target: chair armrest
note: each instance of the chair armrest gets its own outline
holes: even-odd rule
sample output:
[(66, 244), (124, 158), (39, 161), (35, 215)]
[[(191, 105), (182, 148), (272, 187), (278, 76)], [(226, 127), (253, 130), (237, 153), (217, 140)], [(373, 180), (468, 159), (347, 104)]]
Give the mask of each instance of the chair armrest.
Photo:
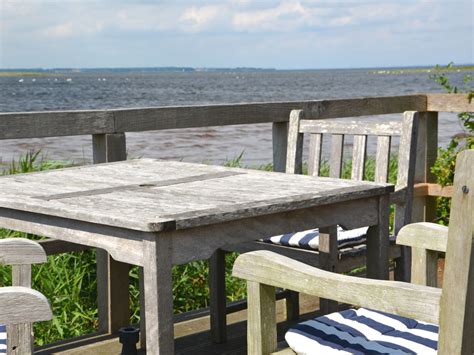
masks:
[(441, 290), (436, 288), (394, 281), (376, 280), (338, 274), (315, 268), (278, 254), (267, 251), (256, 251), (240, 255), (235, 262), (233, 269), (233, 276), (262, 284), (289, 289), (303, 293), (354, 305), (395, 314), (437, 324), (439, 317), (439, 307)]
[(0, 324), (11, 325), (15, 324), (28, 323), (40, 321), (44, 321), (52, 319), (52, 312), (48, 301), (44, 295), (37, 291), (24, 287), (2, 287), (0, 290)]
[(433, 223), (421, 222), (407, 225), (400, 229), (396, 242), (397, 244), (407, 246), (423, 249), (442, 252), (446, 252), (448, 236), (448, 227)]
[(0, 264), (11, 265), (23, 265), (39, 263), (44, 263), (47, 259), (45, 251), (37, 242), (22, 238), (9, 238), (0, 240)]

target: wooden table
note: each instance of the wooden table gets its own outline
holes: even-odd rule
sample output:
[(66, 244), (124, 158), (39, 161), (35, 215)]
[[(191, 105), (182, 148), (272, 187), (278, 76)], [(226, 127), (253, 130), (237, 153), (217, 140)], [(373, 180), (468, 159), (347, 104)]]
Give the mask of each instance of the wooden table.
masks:
[(209, 258), (216, 249), (226, 245), (294, 231), (340, 224), (347, 228), (371, 226), (368, 243), (369, 274), (382, 278), (388, 277), (388, 193), (394, 190), (391, 185), (247, 170), (178, 162), (142, 159), (122, 162), (72, 168), (37, 173), (0, 177), (0, 227), (26, 232), (104, 249), (116, 260), (144, 267), (144, 277), (146, 326), (146, 347), (150, 354), (170, 354), (174, 351), (171, 265)]

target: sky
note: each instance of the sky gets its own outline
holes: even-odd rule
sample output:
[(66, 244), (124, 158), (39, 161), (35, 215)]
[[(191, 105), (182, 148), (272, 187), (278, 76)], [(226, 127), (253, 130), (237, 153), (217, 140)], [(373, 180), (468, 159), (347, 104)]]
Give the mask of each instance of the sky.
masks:
[(33, 68), (140, 67), (178, 66), (201, 67), (253, 67), (286, 69), (379, 67), (447, 64), (452, 61), (457, 64), (474, 63), (474, 0), (344, 0), (307, 1), (299, 0), (269, 1), (235, 0), (204, 0), (200, 1), (182, 0), (100, 0), (0, 0), (0, 69)]

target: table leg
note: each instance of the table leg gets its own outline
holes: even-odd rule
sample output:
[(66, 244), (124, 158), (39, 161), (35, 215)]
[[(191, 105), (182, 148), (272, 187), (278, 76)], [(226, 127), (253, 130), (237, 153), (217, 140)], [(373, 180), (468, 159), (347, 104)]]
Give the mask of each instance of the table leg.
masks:
[(170, 241), (168, 238), (163, 238), (157, 237), (156, 240), (143, 242), (144, 250), (144, 278), (145, 300), (146, 336), (146, 349), (148, 354), (159, 355), (168, 355), (174, 353), (173, 305), (172, 284), (172, 269)]
[(390, 212), (389, 199), (388, 195), (379, 197), (378, 216), (378, 225), (369, 227), (367, 238), (367, 277), (377, 279), (389, 279), (389, 224)]
[(209, 279), (210, 301), (210, 308), (211, 338), (214, 343), (223, 343), (227, 341), (227, 324), (226, 318), (227, 314), (226, 303), (225, 265), (225, 251), (218, 249), (213, 254), (209, 260)]
[(129, 277), (130, 265), (125, 263), (119, 262), (113, 259), (105, 250), (96, 249), (97, 267), (98, 306), (99, 322), (99, 331), (111, 334), (116, 333), (121, 327), (128, 326), (130, 322), (129, 285)]

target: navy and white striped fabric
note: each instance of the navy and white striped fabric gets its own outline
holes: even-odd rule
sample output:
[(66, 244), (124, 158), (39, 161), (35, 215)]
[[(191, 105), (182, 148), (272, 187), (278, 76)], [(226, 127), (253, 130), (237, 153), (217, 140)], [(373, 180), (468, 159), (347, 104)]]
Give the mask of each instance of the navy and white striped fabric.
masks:
[(6, 326), (0, 324), (0, 354), (6, 354), (7, 352), (7, 337)]
[(339, 354), (374, 354), (419, 354), (428, 355), (437, 353), (438, 335), (438, 326), (408, 318), (361, 308), (357, 310), (352, 309), (334, 313), (301, 323), (289, 329), (285, 336), (288, 345), (298, 354)]
[[(281, 235), (263, 239), (264, 242), (291, 247), (313, 250), (319, 250), (319, 229), (313, 229), (309, 230)], [(340, 254), (357, 254), (365, 250), (366, 246), (365, 245), (367, 235), (368, 227), (364, 227), (350, 230), (346, 230), (339, 226), (338, 227), (338, 248)]]

